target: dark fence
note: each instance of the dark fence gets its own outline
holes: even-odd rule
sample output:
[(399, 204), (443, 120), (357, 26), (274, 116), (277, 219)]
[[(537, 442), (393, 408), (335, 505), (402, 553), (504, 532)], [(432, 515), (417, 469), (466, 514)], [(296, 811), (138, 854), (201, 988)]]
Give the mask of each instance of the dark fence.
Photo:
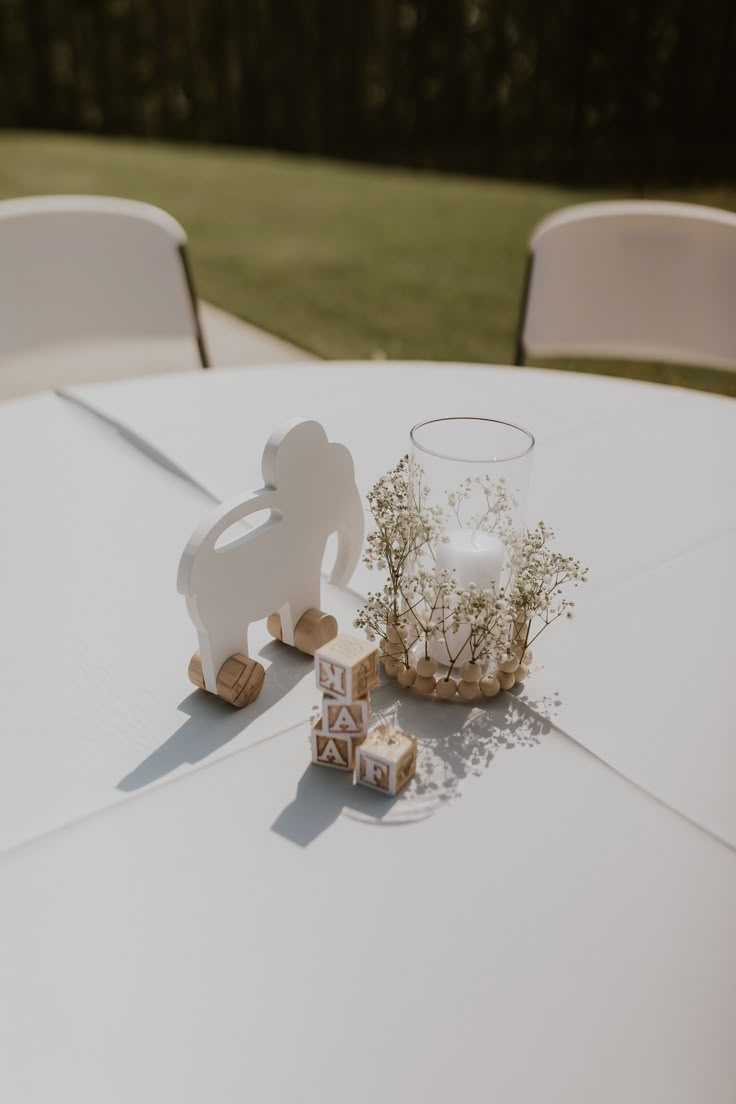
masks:
[(217, 142), (510, 177), (627, 185), (731, 181), (736, 175), (736, 3), (727, 0), (363, 0), (0, 0), (0, 125)]

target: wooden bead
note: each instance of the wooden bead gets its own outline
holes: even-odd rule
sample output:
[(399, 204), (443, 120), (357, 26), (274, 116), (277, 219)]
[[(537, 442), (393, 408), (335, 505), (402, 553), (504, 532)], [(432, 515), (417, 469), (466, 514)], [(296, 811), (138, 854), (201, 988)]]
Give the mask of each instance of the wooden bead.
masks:
[(384, 668), (388, 676), (394, 678), (398, 676), (404, 665), (389, 657), (384, 658)]
[(518, 668), (520, 661), (518, 656), (512, 656), (511, 658), (503, 662), (498, 665), (498, 671), (505, 673), (513, 673)]
[(414, 685), (417, 677), (417, 671), (415, 667), (408, 667), (402, 666), (398, 673), (397, 677), (399, 684), (403, 687), (410, 687)]
[(472, 701), (477, 699), (480, 695), (479, 683), (477, 681), (469, 682), (464, 680), (459, 682), (458, 687), (458, 695), (466, 701)]
[(457, 692), (457, 681), (453, 678), (440, 678), (436, 684), (436, 693), (438, 697), (444, 700), (448, 700), (455, 696)]
[(417, 692), (423, 695), (428, 695), (433, 693), (437, 682), (433, 676), (423, 676), (418, 674), (413, 686)]
[(462, 680), (466, 682), (479, 682), (482, 676), (482, 670), (480, 664), (470, 661), (468, 661), (462, 665), (461, 672)]
[(393, 659), (399, 659), (404, 657), (405, 653), (405, 649), (402, 642), (383, 642), (382, 649), (383, 656)]
[(527, 649), (527, 650), (521, 660), (522, 664), (528, 667), (531, 665), (533, 659), (533, 655), (531, 650)]
[(491, 698), (495, 696), (500, 692), (501, 686), (498, 678), (492, 675), (487, 675), (481, 679), (479, 684), (480, 690), (484, 697)]
[[(313, 656), (318, 649), (338, 635), (338, 624), (334, 617), (317, 609), (310, 609), (304, 613), (294, 628), (294, 639), (295, 647), (306, 654)], [(281, 641), (283, 636), (280, 614), (276, 612), (268, 616), (267, 623), (267, 629), (271, 636)]]
[(417, 671), (419, 676), (427, 678), (434, 675), (438, 668), (438, 664), (436, 660), (432, 658), (421, 658), (417, 663)]
[[(221, 699), (238, 708), (242, 708), (257, 698), (262, 688), (265, 677), (265, 668), (257, 661), (237, 653), (224, 662), (218, 673), (216, 682), (217, 694)], [(200, 656), (198, 652), (192, 656), (188, 672), (190, 681), (204, 691), (205, 685)]]
[(522, 683), (527, 676), (529, 671), (528, 666), (524, 665), (520, 665), (514, 673), (515, 681), (516, 685)]
[(390, 623), (387, 628), (387, 640), (389, 644), (394, 643), (403, 644), (406, 634), (406, 629)]
[(500, 671), (497, 676), (501, 688), (505, 690), (511, 689), (515, 683), (515, 678), (514, 673), (510, 672)]

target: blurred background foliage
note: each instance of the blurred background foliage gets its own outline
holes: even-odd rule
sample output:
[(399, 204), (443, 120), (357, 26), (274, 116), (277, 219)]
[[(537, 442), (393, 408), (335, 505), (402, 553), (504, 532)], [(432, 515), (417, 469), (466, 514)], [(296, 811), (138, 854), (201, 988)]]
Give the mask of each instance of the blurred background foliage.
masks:
[(347, 159), (579, 185), (616, 185), (639, 191), (648, 185), (706, 183), (734, 178), (736, 137), (736, 6), (729, 0), (179, 0), (0, 0), (0, 126), (225, 143)]
[[(123, 195), (158, 204), (179, 218), (189, 235), (198, 289), (204, 298), (323, 357), (387, 357), (508, 363), (512, 360), (527, 243), (536, 222), (556, 208), (593, 199), (633, 195), (688, 200), (736, 210), (736, 2), (726, 0), (0, 0), (0, 196), (63, 192)], [(685, 366), (567, 362), (564, 366), (736, 394), (736, 374)]]

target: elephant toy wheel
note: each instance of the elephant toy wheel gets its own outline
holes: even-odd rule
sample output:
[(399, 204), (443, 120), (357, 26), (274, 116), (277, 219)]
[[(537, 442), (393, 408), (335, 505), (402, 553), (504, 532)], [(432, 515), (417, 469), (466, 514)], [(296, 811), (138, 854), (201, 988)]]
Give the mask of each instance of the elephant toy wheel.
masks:
[[(335, 617), (317, 609), (310, 609), (305, 612), (297, 623), (294, 630), (294, 642), (297, 649), (311, 656), (320, 648), (338, 635), (338, 625)], [(267, 619), (267, 628), (272, 637), (280, 641), (283, 639), (281, 620), (279, 613), (272, 613)]]
[[(229, 704), (242, 709), (257, 698), (262, 688), (265, 677), (265, 669), (259, 662), (241, 654), (236, 654), (225, 661), (218, 673), (216, 683), (218, 696)], [(189, 664), (188, 675), (191, 682), (200, 689), (206, 690), (200, 655), (196, 651)]]

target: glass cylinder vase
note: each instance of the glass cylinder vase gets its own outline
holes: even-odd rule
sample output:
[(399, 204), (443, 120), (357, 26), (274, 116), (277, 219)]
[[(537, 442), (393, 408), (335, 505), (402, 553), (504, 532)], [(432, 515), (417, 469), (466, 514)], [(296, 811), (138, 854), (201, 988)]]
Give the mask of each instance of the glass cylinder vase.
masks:
[[(410, 434), (409, 479), (411, 508), (423, 519), (425, 540), (419, 541), (410, 572), (413, 577), (412, 594), (428, 628), (423, 643), (425, 654), (441, 663), (446, 671), (490, 653), (491, 636), (502, 625), (505, 596), (510, 595), (524, 532), (534, 438), (530, 432), (518, 426), (493, 419), (474, 417), (454, 417), (431, 420), (415, 425)], [(495, 620), (491, 604), (498, 610)]]

